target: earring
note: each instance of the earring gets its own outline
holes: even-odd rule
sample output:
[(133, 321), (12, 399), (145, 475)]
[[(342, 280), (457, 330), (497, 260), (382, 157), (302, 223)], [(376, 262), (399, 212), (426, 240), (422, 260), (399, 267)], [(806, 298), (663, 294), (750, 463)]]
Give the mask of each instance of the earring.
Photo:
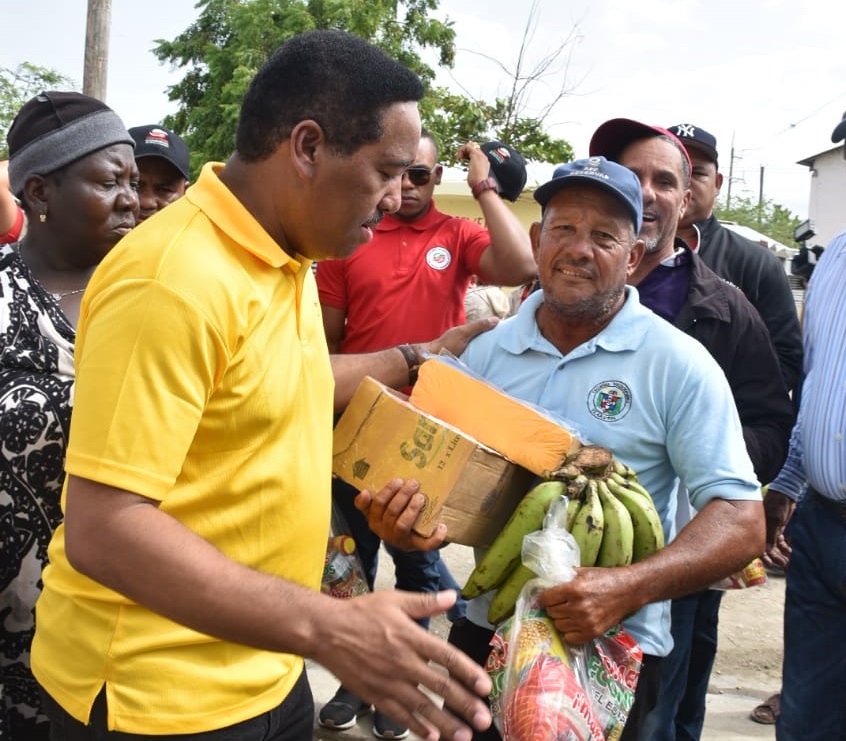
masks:
[(40, 223), (45, 223), (47, 219), (47, 217), (46, 213), (43, 213), (39, 214), (39, 219)]

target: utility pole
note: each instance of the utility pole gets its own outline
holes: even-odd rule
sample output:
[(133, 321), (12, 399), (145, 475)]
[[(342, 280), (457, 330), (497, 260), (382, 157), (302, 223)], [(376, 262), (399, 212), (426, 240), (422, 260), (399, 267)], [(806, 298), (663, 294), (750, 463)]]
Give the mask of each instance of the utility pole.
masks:
[(763, 212), (764, 190), (764, 172), (765, 168), (762, 164), (760, 167), (759, 187), (758, 212), (758, 225), (761, 226), (763, 222)]
[(105, 102), (107, 85), (108, 55), (111, 12), (111, 0), (88, 0), (83, 79), (83, 93)]
[(730, 159), (728, 178), (726, 205), (726, 210), (729, 210), (731, 205), (731, 190), (733, 179), (733, 166), (735, 157), (734, 150), (734, 131), (732, 137)]

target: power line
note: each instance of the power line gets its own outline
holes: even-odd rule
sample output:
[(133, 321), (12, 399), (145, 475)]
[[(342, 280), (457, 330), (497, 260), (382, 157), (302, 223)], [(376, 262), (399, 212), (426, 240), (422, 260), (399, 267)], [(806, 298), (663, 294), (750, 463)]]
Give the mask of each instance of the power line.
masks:
[(843, 98), (846, 98), (846, 93), (841, 93), (836, 96), (812, 111), (802, 118), (792, 123), (788, 124), (787, 128), (784, 129), (773, 135), (776, 136), (786, 133), (813, 117), (824, 109), (831, 105), (833, 103)]

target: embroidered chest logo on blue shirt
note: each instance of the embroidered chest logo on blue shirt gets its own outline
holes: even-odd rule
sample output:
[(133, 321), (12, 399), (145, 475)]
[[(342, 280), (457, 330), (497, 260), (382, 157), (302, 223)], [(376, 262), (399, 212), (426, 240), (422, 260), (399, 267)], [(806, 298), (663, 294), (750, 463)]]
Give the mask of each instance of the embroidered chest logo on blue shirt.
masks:
[(593, 387), (589, 393), (587, 401), (589, 413), (600, 420), (612, 422), (624, 418), (630, 409), (632, 396), (630, 388), (623, 382), (611, 380), (602, 382)]

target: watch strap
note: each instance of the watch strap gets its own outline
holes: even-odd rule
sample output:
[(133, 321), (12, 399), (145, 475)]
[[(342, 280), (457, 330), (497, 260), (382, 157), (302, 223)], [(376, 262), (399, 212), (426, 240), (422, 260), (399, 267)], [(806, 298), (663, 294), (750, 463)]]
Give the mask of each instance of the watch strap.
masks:
[(477, 200), (481, 193), (487, 190), (493, 190), (498, 192), (498, 184), (492, 177), (488, 177), (471, 187), (471, 192), (474, 198)]
[(418, 371), (420, 366), (420, 362), (418, 354), (414, 347), (409, 344), (403, 344), (396, 347), (403, 355), (408, 367), (408, 384), (413, 385), (417, 382)]

